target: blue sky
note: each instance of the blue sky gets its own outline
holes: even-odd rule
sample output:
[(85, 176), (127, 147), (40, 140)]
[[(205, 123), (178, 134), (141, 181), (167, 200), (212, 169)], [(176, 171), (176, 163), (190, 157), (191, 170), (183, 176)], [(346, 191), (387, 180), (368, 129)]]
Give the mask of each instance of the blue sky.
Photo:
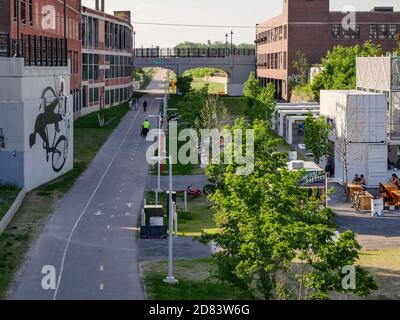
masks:
[[(253, 26), (257, 23), (262, 22), (282, 12), (282, 0), (154, 0), (106, 0), (106, 11), (110, 13), (114, 10), (132, 10), (133, 21), (188, 24), (237, 25)], [(186, 40), (195, 42), (220, 41), (225, 41), (225, 32), (230, 32), (231, 28), (199, 28), (134, 25), (137, 33), (136, 40), (137, 47), (149, 47), (153, 46), (170, 47)], [(396, 10), (400, 10), (400, 0), (332, 0), (331, 5), (331, 10), (339, 10), (347, 5), (353, 6), (358, 10), (368, 10), (375, 6), (395, 6)], [(253, 42), (255, 37), (253, 29), (244, 29), (234, 28), (234, 43)], [(94, 7), (95, 0), (82, 0), (83, 5)]]

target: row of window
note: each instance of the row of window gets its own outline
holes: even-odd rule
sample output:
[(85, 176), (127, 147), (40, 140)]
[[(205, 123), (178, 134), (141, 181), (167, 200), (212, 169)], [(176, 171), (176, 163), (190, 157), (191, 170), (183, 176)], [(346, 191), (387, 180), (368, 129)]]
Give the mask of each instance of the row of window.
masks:
[(128, 56), (109, 55), (105, 55), (105, 65), (110, 67), (106, 68), (105, 75), (105, 79), (111, 79), (123, 77), (128, 77), (132, 76), (132, 58)]
[(81, 110), (82, 106), (81, 105), (81, 91), (78, 89), (73, 89), (75, 90), (71, 90), (70, 93), (72, 97), (73, 103), (73, 111), (76, 112), (80, 110)]
[[(374, 40), (394, 40), (396, 35), (396, 34), (400, 32), (400, 25), (392, 24), (370, 24), (369, 27), (369, 39)], [(361, 39), (361, 29), (359, 24), (356, 24), (349, 28), (345, 28), (340, 24), (334, 24), (332, 27), (332, 39)]]
[(116, 103), (125, 101), (129, 99), (132, 93), (132, 88), (130, 87), (125, 87), (127, 88), (123, 88), (108, 90), (105, 91), (105, 105), (113, 105)]
[(20, 22), (25, 25), (32, 26), (33, 26), (33, 0), (18, 0), (14, 0), (14, 19), (16, 22), (18, 15), (17, 11), (18, 5), (18, 1), (19, 1), (20, 11)]
[(256, 42), (260, 44), (264, 44), (279, 41), (285, 39), (287, 39), (287, 25), (283, 26), (277, 27), (267, 30), (257, 34), (256, 38)]
[(82, 38), (82, 46), (85, 47), (89, 47), (98, 48), (99, 46), (99, 20), (96, 18), (91, 17), (87, 16), (82, 16), (82, 28), (81, 26), (82, 35), (81, 40)]
[(94, 81), (99, 80), (99, 55), (97, 54), (82, 54), (82, 77), (83, 81), (94, 80)]
[(258, 55), (257, 60), (257, 67), (260, 69), (281, 69), (286, 70), (287, 68), (287, 56), (286, 52), (277, 52), (279, 53), (260, 54)]
[(132, 49), (132, 34), (131, 29), (125, 26), (118, 24), (112, 23), (108, 21), (105, 21), (105, 48), (124, 50), (128, 50)]
[(70, 62), (70, 69), (71, 75), (75, 75), (79, 73), (79, 69), (78, 52), (76, 51), (71, 51), (71, 49), (68, 53), (68, 55)]

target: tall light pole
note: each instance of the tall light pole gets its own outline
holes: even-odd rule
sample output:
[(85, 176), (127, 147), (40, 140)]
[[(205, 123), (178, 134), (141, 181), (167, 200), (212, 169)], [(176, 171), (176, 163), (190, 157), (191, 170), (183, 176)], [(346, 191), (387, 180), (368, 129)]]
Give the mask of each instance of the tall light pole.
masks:
[(231, 56), (233, 56), (233, 34), (234, 34), (232, 30), (230, 34), (231, 36)]
[(174, 285), (178, 283), (178, 281), (173, 275), (173, 232), (174, 220), (173, 205), (172, 188), (173, 190), (172, 181), (172, 155), (167, 157), (153, 157), (152, 160), (161, 162), (163, 160), (169, 160), (169, 243), (168, 266), (168, 275), (164, 281), (166, 283)]
[[(158, 156), (160, 157), (163, 155), (161, 154), (162, 146), (161, 138), (162, 132), (161, 124), (162, 120), (162, 116), (160, 114), (158, 115), (151, 115), (148, 117), (153, 118), (157, 117), (158, 119), (158, 133), (159, 131), (158, 138)], [(160, 204), (159, 203), (159, 194), (161, 191), (161, 163), (158, 163), (158, 172), (157, 181), (156, 200), (156, 205)]]
[(133, 34), (133, 42), (134, 56), (136, 56), (136, 32), (134, 29)]
[(226, 41), (225, 45), (226, 43), (225, 50), (225, 56), (229, 55), (228, 54), (227, 51), (228, 53), (228, 33), (226, 33), (225, 37), (226, 35)]

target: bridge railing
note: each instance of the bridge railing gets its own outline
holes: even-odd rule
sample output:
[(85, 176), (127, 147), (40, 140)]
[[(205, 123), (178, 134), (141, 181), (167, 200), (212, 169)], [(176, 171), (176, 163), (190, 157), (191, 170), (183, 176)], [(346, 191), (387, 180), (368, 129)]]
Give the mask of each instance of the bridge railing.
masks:
[(231, 50), (232, 49), (216, 48), (138, 48), (134, 50), (134, 56), (137, 58), (191, 58), (189, 57), (198, 58), (228, 58), (232, 56), (255, 56), (255, 49), (240, 49), (236, 48)]

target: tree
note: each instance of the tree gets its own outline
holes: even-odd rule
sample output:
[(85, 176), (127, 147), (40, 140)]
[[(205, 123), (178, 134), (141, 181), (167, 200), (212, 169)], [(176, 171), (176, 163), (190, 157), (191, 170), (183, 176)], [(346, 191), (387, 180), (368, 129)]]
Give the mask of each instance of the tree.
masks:
[(300, 85), (305, 85), (307, 82), (308, 77), (308, 73), (310, 66), (308, 62), (308, 60), (304, 52), (300, 51), (296, 51), (296, 59), (292, 61), (293, 68), (295, 69), (297, 73), (296, 76), (296, 80), (294, 84), (295, 86)]
[[(195, 48), (196, 49), (201, 48), (206, 49), (210, 48), (211, 49), (226, 49), (226, 42), (224, 41), (217, 41), (213, 42), (209, 41), (206, 43), (199, 43), (186, 41), (186, 42), (179, 43), (175, 48), (176, 49), (191, 49)], [(244, 49), (255, 49), (255, 44), (253, 43), (242, 43), (237, 45), (233, 43), (233, 48)], [(228, 45), (228, 49), (229, 47), (229, 50), (231, 45), (229, 41)]]
[[(286, 157), (277, 151), (278, 140), (274, 139), (265, 121), (256, 120), (249, 128), (241, 118), (232, 129), (245, 130), (250, 128), (254, 130), (255, 158), (255, 168), (252, 174), (245, 176), (235, 175), (235, 165), (224, 165), (222, 176), (224, 182), (210, 198), (215, 205), (215, 220), (221, 231), (217, 234), (206, 236), (216, 241), (221, 250), (214, 256), (216, 268), (212, 274), (221, 281), (225, 281), (246, 293), (257, 297), (261, 294), (266, 299), (328, 299), (330, 291), (350, 292), (362, 297), (366, 296), (377, 287), (373, 280), (363, 268), (354, 266), (357, 286), (346, 291), (342, 284), (342, 267), (355, 265), (360, 247), (353, 232), (347, 231), (335, 238), (337, 227), (333, 220), (335, 216), (329, 208), (321, 208), (319, 201), (315, 195), (310, 196), (308, 191), (299, 187), (299, 182), (304, 175), (303, 171), (289, 171), (286, 167)], [(297, 285), (290, 284), (288, 278), (297, 280)], [(297, 265), (301, 271), (293, 271), (293, 265)], [(293, 262), (296, 258), (301, 262)]]
[(304, 139), (306, 147), (312, 151), (315, 157), (316, 162), (319, 163), (321, 158), (329, 154), (330, 149), (329, 136), (331, 130), (331, 126), (327, 123), (324, 117), (315, 118), (313, 114), (310, 112), (307, 117), (304, 128)]
[(184, 75), (182, 75), (177, 77), (176, 85), (177, 87), (178, 92), (183, 96), (190, 92), (193, 79), (192, 75), (188, 74)]
[(199, 117), (195, 120), (195, 124), (196, 128), (201, 129), (210, 129), (210, 130), (214, 129), (223, 130), (224, 126), (228, 124), (229, 118), (228, 110), (223, 102), (214, 96), (210, 96), (205, 102), (200, 112)]
[(250, 122), (254, 122), (256, 119), (265, 120), (269, 122), (271, 118), (276, 106), (275, 97), (275, 89), (274, 84), (270, 83), (264, 88), (261, 87), (258, 80), (255, 78), (255, 74), (252, 72), (249, 77), (244, 86), (244, 95), (247, 100), (247, 109), (246, 114), (249, 118)]
[(397, 45), (397, 49), (395, 51), (399, 57), (400, 55), (400, 33), (398, 33), (397, 35), (396, 33), (395, 40)]
[(382, 50), (380, 46), (373, 44), (370, 40), (361, 45), (357, 45), (348, 47), (340, 46), (341, 45), (335, 46), (333, 50), (328, 52), (327, 57), (322, 59), (322, 71), (316, 75), (311, 85), (315, 96), (319, 101), (320, 94), (320, 90), (339, 90), (354, 89), (356, 86), (356, 57), (367, 56), (382, 56)]

